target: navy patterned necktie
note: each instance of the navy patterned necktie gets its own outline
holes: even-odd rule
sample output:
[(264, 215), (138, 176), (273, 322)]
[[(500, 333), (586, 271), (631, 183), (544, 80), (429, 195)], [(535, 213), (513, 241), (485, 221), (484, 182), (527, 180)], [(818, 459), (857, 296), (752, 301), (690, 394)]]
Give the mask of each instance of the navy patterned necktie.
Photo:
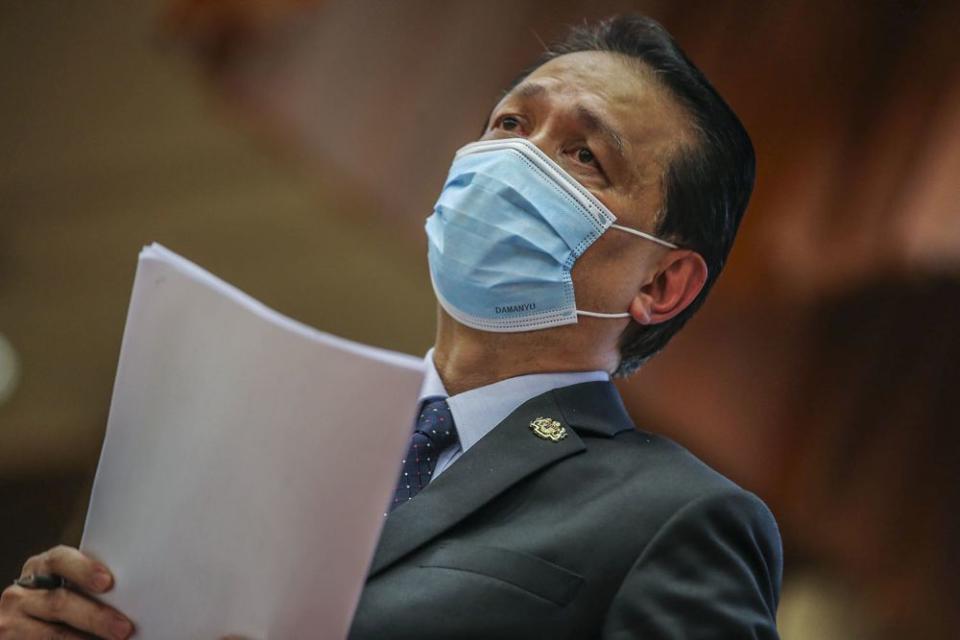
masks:
[(391, 511), (401, 504), (411, 499), (428, 484), (436, 467), (438, 457), (441, 452), (459, 441), (450, 409), (445, 399), (437, 399), (425, 404), (419, 416), (406, 456), (403, 460), (401, 472), (393, 500), (390, 506)]

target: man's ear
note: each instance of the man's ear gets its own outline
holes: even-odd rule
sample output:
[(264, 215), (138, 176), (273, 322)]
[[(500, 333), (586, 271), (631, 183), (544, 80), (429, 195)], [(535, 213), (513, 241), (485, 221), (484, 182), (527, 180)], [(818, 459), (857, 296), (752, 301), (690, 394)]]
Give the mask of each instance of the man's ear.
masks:
[(662, 323), (674, 317), (690, 305), (701, 291), (707, 279), (708, 269), (703, 257), (691, 250), (674, 250), (665, 255), (652, 279), (642, 287), (632, 301), (628, 310), (632, 318), (639, 324), (650, 325)]

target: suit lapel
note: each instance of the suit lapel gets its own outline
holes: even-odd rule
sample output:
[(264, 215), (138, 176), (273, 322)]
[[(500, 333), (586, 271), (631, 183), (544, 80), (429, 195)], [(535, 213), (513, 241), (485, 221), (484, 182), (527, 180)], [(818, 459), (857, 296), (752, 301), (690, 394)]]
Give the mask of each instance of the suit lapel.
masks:
[(585, 444), (573, 429), (567, 428), (565, 438), (556, 442), (537, 436), (531, 428), (531, 423), (538, 418), (552, 418), (564, 425), (608, 437), (621, 430), (630, 429), (632, 425), (612, 384), (600, 382), (575, 385), (535, 397), (522, 405), (466, 452), (458, 460), (420, 492), (415, 499), (395, 509), (386, 520), (369, 575), (374, 576), (465, 518), (522, 479), (551, 464), (585, 450)]

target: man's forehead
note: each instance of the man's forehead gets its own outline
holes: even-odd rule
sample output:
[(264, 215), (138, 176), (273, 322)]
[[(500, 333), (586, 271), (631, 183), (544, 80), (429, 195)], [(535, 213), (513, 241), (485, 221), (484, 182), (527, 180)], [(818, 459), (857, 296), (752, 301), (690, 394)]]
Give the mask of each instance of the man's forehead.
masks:
[(650, 97), (659, 90), (651, 74), (640, 61), (616, 53), (596, 51), (585, 51), (561, 55), (539, 66), (511, 91), (508, 96), (519, 98), (530, 98), (546, 93), (587, 94), (611, 104), (633, 103), (645, 96)]

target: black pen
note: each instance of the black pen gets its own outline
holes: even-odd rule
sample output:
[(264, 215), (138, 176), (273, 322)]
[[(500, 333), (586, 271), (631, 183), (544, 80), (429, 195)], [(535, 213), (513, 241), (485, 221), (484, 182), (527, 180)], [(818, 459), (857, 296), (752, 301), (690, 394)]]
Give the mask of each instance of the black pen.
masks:
[(43, 589), (50, 590), (63, 587), (65, 582), (61, 576), (57, 575), (30, 574), (13, 581), (19, 586), (32, 589)]

